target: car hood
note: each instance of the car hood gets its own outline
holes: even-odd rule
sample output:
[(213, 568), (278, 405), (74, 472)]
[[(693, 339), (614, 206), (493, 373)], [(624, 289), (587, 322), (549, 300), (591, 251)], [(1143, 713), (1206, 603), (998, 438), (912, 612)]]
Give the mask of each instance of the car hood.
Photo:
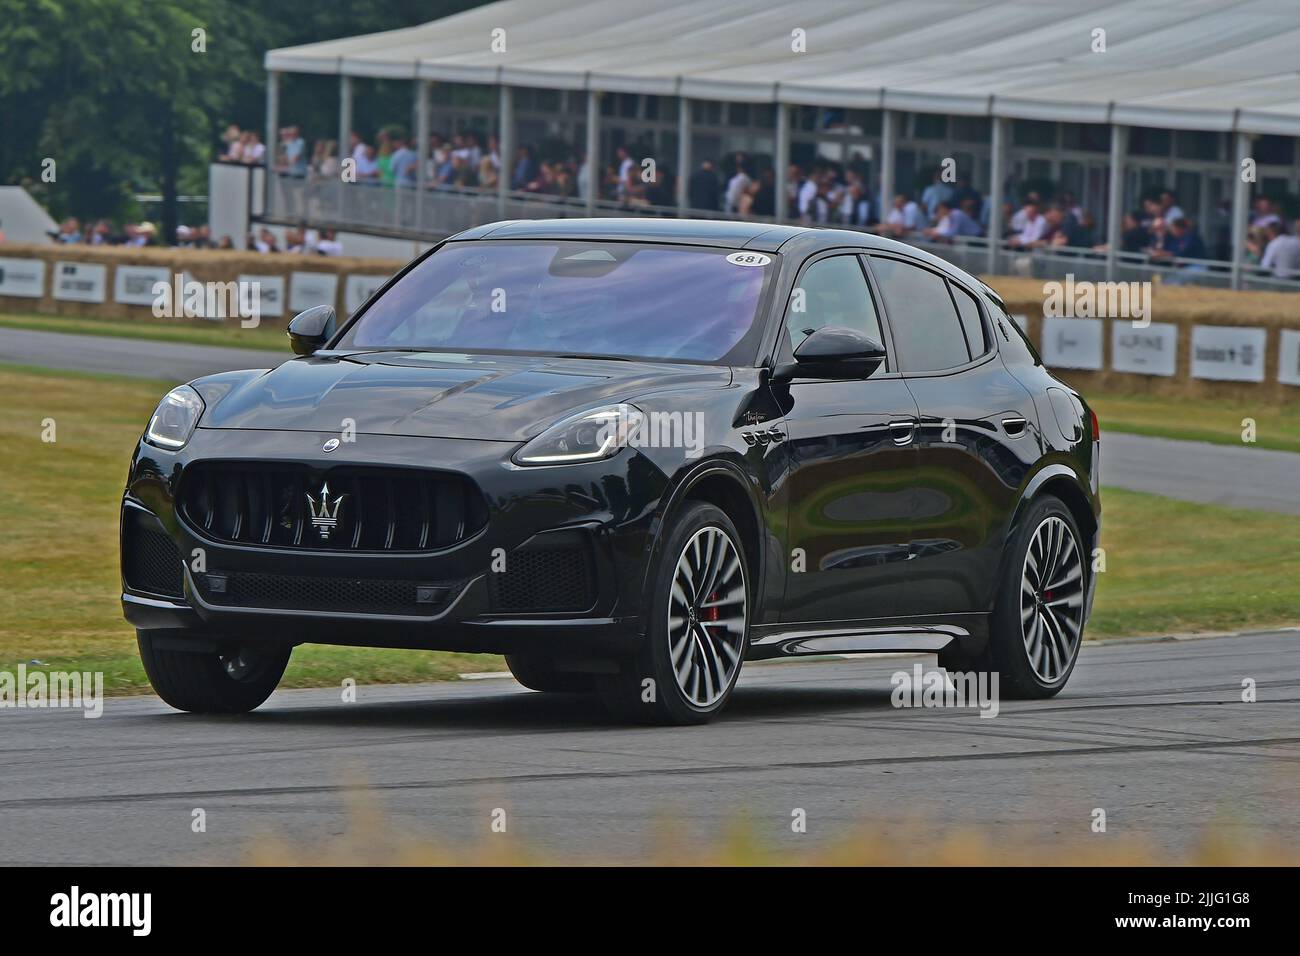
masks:
[(363, 353), (325, 353), (299, 358), (235, 384), (211, 401), (200, 425), (204, 428), (338, 432), (350, 418), (358, 433), (510, 441), (525, 441), (568, 414), (608, 402), (627, 401), (647, 392), (688, 387), (723, 387), (732, 380), (729, 367), (600, 359), (420, 352), (367, 352)]

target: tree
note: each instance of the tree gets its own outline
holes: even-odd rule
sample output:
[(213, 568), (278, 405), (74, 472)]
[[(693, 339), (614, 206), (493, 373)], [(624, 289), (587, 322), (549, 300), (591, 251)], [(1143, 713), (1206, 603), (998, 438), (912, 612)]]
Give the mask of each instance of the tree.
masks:
[[(163, 196), (161, 234), (167, 242), (175, 235), (179, 182), (202, 181), (222, 129), (230, 122), (260, 130), (265, 126), (265, 78), (261, 60), (269, 48), (412, 25), (477, 5), (473, 0), (353, 0), (345, 5), (313, 0), (129, 0), (0, 0), (0, 182), (28, 184), (55, 215), (122, 217), (130, 210), (133, 191), (156, 188)], [(55, 181), (41, 182), (44, 159), (54, 159)]]

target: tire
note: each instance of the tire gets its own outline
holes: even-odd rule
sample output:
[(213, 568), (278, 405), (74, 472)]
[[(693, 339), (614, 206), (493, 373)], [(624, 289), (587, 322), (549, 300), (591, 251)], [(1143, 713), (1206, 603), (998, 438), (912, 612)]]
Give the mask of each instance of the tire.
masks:
[(719, 713), (730, 699), (748, 647), (749, 610), (752, 606), (752, 578), (739, 533), (722, 509), (697, 501), (686, 506), (666, 536), (649, 591), (646, 631), (637, 654), (616, 675), (602, 676), (597, 683), (603, 702), (616, 717), (637, 722), (684, 725), (704, 723)]
[(192, 713), (219, 714), (247, 713), (261, 705), (278, 685), (290, 657), (291, 647), (234, 647), (228, 652), (199, 652), (171, 649), (161, 645), (177, 631), (136, 631), (140, 656), (151, 684), (161, 699), (174, 708)]
[(1047, 494), (1033, 501), (1012, 539), (993, 613), (988, 647), (976, 667), (998, 672), (1001, 696), (1013, 699), (1041, 699), (1053, 697), (1065, 686), (1077, 661), (1085, 623), (1086, 593), (1091, 570), (1072, 514), (1059, 499)]
[(556, 671), (552, 661), (543, 657), (507, 654), (505, 657), (508, 668), (518, 683), (532, 690), (551, 693), (593, 693), (596, 689), (594, 676), (589, 674)]

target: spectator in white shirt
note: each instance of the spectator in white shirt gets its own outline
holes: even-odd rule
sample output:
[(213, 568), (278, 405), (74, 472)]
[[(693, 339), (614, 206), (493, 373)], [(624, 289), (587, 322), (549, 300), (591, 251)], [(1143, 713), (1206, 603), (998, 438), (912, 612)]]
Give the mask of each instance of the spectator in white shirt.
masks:
[[(1300, 277), (1300, 239), (1297, 235), (1284, 233), (1280, 222), (1271, 222), (1267, 228), (1269, 239), (1259, 264), (1263, 270), (1271, 270), (1274, 278), (1285, 279)], [(1296, 229), (1300, 231), (1300, 219), (1294, 224)]]
[(342, 254), (342, 244), (337, 240), (335, 230), (331, 229), (324, 230), (320, 239), (316, 245), (316, 250), (319, 254), (329, 256), (336, 256)]
[(728, 181), (725, 192), (725, 207), (727, 212), (733, 214), (739, 214), (741, 197), (747, 192), (753, 181), (749, 174), (747, 161), (744, 153), (735, 153), (735, 171)]
[(1008, 225), (1011, 233), (1019, 233), (1023, 231), (1028, 221), (1028, 212), (1031, 204), (1036, 211), (1040, 208), (1041, 200), (1037, 192), (1030, 192), (1026, 197), (1024, 204), (1010, 219)]
[(1045, 238), (1048, 227), (1047, 221), (1040, 213), (1038, 203), (1032, 199), (1022, 209), (1022, 225), (1017, 234), (1007, 241), (1012, 248), (1023, 248), (1032, 247), (1039, 243)]
[(1164, 190), (1161, 195), (1160, 202), (1161, 211), (1160, 215), (1168, 226), (1177, 220), (1184, 218), (1185, 214), (1177, 204), (1176, 195), (1172, 190)]
[(928, 219), (932, 222), (936, 220), (939, 205), (950, 203), (953, 197), (954, 191), (952, 186), (942, 180), (942, 168), (937, 168), (933, 175), (933, 180), (922, 193), (921, 202), (925, 208)]
[(918, 204), (910, 200), (906, 194), (901, 193), (895, 196), (893, 204), (884, 221), (878, 226), (876, 232), (896, 238), (903, 238), (922, 229), (925, 224), (923, 214)]

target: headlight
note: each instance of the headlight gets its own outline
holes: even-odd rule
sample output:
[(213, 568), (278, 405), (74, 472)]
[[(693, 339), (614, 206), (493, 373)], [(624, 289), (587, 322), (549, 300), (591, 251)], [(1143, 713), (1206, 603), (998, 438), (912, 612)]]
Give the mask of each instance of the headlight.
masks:
[(523, 465), (552, 465), (594, 461), (612, 457), (643, 428), (644, 414), (631, 404), (616, 404), (581, 413), (559, 422), (531, 440), (514, 455), (514, 462)]
[(198, 423), (204, 409), (204, 404), (198, 393), (191, 386), (183, 385), (174, 389), (163, 398), (150, 420), (145, 437), (149, 443), (171, 450), (177, 450), (187, 443)]

